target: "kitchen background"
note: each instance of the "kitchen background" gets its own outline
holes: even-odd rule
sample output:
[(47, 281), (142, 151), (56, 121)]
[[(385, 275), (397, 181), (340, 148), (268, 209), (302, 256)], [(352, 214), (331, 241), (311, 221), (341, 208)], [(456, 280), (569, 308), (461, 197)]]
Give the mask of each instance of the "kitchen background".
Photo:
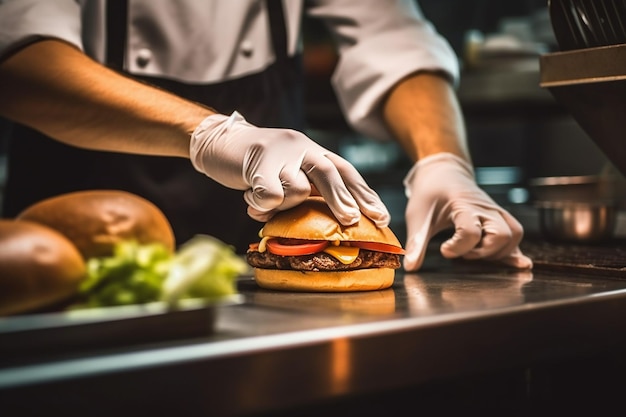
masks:
[[(540, 55), (558, 50), (548, 14), (547, 0), (420, 0), (419, 4), (423, 12), (449, 41), (460, 59), (462, 71), (458, 94), (466, 120), (469, 144), (476, 169), (477, 181), (493, 198), (509, 210), (524, 224), (527, 235), (539, 232), (538, 214), (532, 203), (528, 185), (530, 180), (537, 177), (594, 175), (614, 169), (602, 152), (564, 108), (557, 103), (549, 91), (540, 87)], [(308, 77), (307, 109), (311, 128), (309, 134), (341, 154), (357, 166), (386, 202), (392, 213), (392, 229), (404, 240), (404, 214), (405, 198), (400, 183), (411, 165), (395, 143), (376, 142), (350, 131), (341, 115), (329, 83), (329, 74), (332, 69), (334, 54), (331, 43), (320, 21), (308, 20), (306, 29), (308, 50), (305, 61)], [(624, 221), (619, 217), (617, 233), (622, 230)]]
[[(524, 224), (529, 234), (536, 230), (536, 218), (530, 204), (527, 184), (530, 178), (563, 175), (594, 175), (607, 167), (607, 159), (566, 111), (556, 103), (550, 93), (539, 86), (539, 55), (557, 50), (547, 10), (547, 0), (420, 0), (419, 4), (424, 13), (450, 42), (462, 63), (462, 76), (458, 92), (467, 123), (469, 144), (472, 152), (479, 184), (501, 204), (511, 210)], [(392, 229), (404, 240), (404, 194), (400, 184), (411, 163), (394, 143), (377, 142), (353, 132), (342, 116), (329, 81), (335, 58), (331, 40), (320, 22), (307, 18), (305, 25), (306, 102), (309, 124), (308, 135), (336, 151), (356, 165), (380, 194), (392, 212)], [(0, 120), (0, 195), (5, 178), (7, 134), (11, 124)]]

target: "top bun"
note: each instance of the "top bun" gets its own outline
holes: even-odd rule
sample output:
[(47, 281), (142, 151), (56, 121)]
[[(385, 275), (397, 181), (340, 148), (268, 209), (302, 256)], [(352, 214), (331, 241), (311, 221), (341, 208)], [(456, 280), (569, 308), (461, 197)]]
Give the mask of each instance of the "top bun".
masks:
[(92, 257), (110, 256), (116, 243), (123, 240), (134, 240), (141, 244), (162, 243), (172, 252), (176, 246), (172, 227), (162, 211), (151, 202), (137, 195), (117, 190), (92, 190), (68, 193), (46, 199), (36, 203), (27, 208), (16, 217), (20, 220), (28, 220), (43, 224), (62, 233), (77, 247), (85, 259)]
[(276, 237), (315, 240), (342, 241), (359, 241), (383, 243), (395, 246), (402, 247), (396, 236), (389, 227), (378, 228), (372, 220), (363, 215), (357, 223), (349, 226), (344, 226), (339, 223), (322, 197), (314, 196), (308, 198), (300, 204), (290, 209), (278, 213), (265, 224), (261, 233), (262, 237)]

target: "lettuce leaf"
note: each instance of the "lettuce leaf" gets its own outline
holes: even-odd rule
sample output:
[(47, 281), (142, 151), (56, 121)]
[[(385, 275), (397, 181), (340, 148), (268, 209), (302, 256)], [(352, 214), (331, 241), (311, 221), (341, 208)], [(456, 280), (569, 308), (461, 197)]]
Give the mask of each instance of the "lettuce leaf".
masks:
[(236, 278), (248, 271), (249, 266), (243, 259), (235, 254), (234, 249), (214, 237), (206, 235), (197, 235), (182, 246), (170, 264), (168, 275), (163, 286), (162, 299), (171, 301), (182, 298), (209, 298), (237, 293), (236, 284)]

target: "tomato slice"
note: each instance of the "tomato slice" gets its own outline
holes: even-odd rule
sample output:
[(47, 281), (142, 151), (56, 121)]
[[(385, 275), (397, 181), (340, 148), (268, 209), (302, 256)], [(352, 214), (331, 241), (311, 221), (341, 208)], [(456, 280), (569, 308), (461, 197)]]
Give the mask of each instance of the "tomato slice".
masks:
[(258, 251), (259, 246), (259, 242), (253, 242), (255, 243), (250, 243), (249, 246), (248, 250), (251, 251)]
[(282, 239), (280, 240), (276, 239), (271, 239), (267, 241), (267, 247), (270, 252), (277, 255), (286, 256), (296, 256), (312, 254), (323, 251), (330, 243), (327, 241), (292, 240)]
[(351, 245), (364, 249), (373, 251), (404, 255), (406, 251), (402, 248), (387, 244), (376, 242), (368, 242), (356, 241), (354, 242), (350, 242)]

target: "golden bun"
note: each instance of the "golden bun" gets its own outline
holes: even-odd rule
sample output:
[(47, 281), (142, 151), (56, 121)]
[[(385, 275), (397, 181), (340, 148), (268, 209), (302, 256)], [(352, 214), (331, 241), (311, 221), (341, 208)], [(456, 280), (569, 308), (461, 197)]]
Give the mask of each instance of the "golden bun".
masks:
[(279, 212), (266, 223), (261, 232), (262, 236), (302, 239), (337, 241), (360, 241), (384, 243), (401, 248), (400, 242), (389, 227), (378, 228), (372, 220), (363, 215), (358, 223), (348, 226), (341, 225), (331, 212), (327, 204), (322, 197), (309, 197), (299, 205), (287, 210)]
[(85, 259), (92, 257), (110, 256), (116, 243), (122, 240), (134, 240), (141, 244), (160, 242), (173, 252), (175, 245), (175, 239), (171, 225), (165, 215), (156, 205), (144, 198), (128, 192), (117, 190), (89, 190), (67, 193), (42, 200), (28, 207), (16, 217), (20, 220), (28, 220), (45, 225), (58, 231), (67, 237), (79, 250)]
[(76, 294), (81, 281), (85, 278), (86, 272), (85, 261), (76, 247), (62, 234), (46, 226), (29, 221), (2, 219), (0, 223), (0, 315), (14, 314), (42, 308), (61, 302)]
[(302, 292), (344, 292), (380, 290), (388, 288), (393, 284), (396, 270), (388, 268), (376, 268), (334, 271), (309, 271), (287, 270), (254, 268), (254, 274), (257, 285), (262, 288), (274, 290)]

